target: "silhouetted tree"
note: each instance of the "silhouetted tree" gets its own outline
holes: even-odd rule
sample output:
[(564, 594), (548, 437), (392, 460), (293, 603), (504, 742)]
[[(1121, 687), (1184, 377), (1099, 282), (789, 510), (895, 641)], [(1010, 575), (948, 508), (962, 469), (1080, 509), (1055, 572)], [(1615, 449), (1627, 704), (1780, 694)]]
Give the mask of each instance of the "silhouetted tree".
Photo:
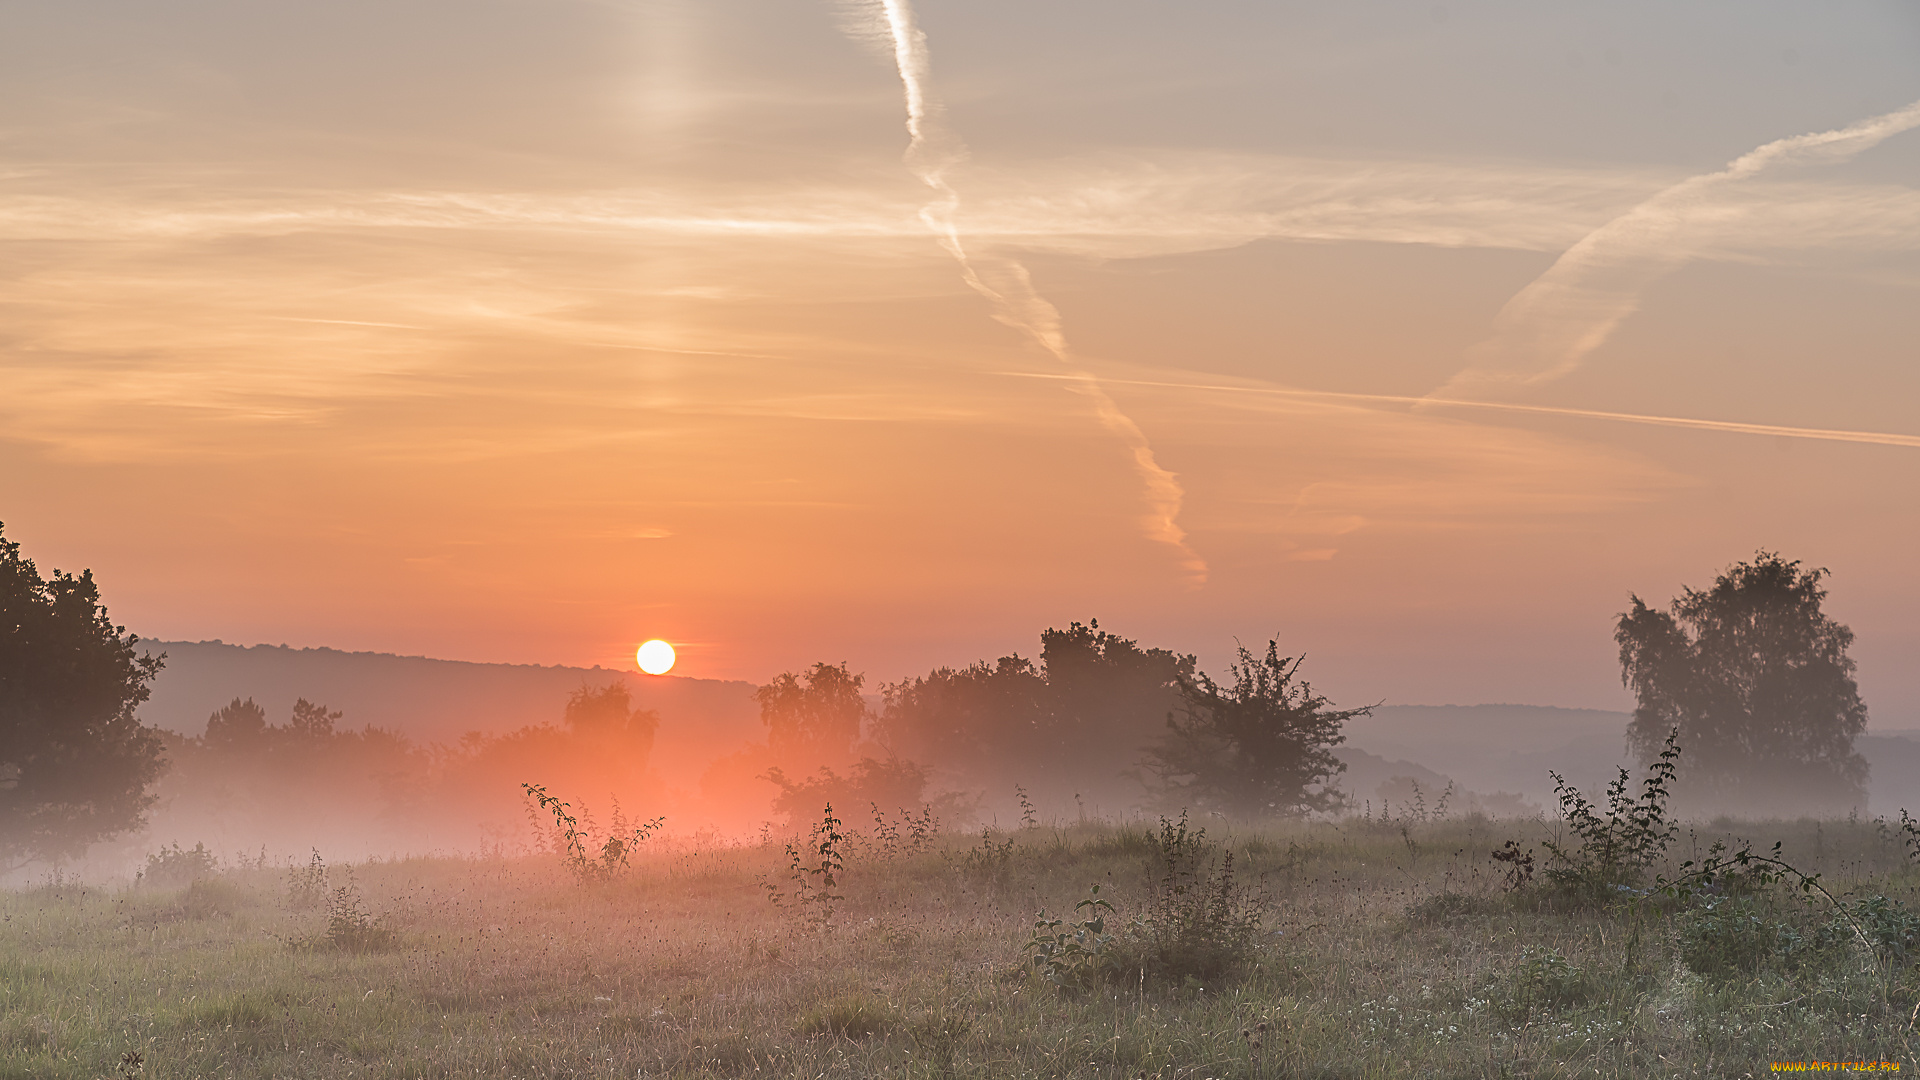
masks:
[(843, 762), (851, 757), (853, 745), (860, 736), (868, 711), (860, 692), (865, 676), (849, 672), (845, 663), (837, 666), (819, 662), (804, 674), (783, 673), (754, 692), (763, 723), (768, 727), (769, 745), (777, 759), (790, 763)]
[(329, 711), (325, 705), (312, 703), (300, 697), (295, 703), (286, 733), (297, 740), (313, 743), (327, 742), (335, 736), (335, 722), (343, 717), (344, 713), (339, 711)]
[(1222, 688), (1203, 672), (1180, 682), (1183, 703), (1178, 715), (1167, 718), (1165, 735), (1149, 749), (1145, 766), (1155, 778), (1157, 792), (1168, 806), (1221, 811), (1241, 816), (1293, 815), (1337, 809), (1342, 799), (1329, 782), (1346, 768), (1330, 749), (1345, 740), (1340, 728), (1349, 718), (1370, 714), (1371, 706), (1338, 711), (1296, 675), (1303, 658), (1281, 658), (1273, 641), (1262, 658), (1241, 647), (1229, 668), (1233, 685)]
[(955, 771), (989, 788), (1008, 792), (1016, 782), (1062, 795), (1080, 792), (1117, 802), (1138, 796), (1138, 785), (1123, 775), (1137, 765), (1141, 751), (1162, 729), (1167, 715), (1179, 706), (1181, 681), (1193, 677), (1194, 657), (1147, 647), (1099, 628), (1097, 620), (1042, 633), (1039, 665), (1016, 654), (958, 669), (939, 668), (928, 675), (883, 687), (885, 708), (875, 727), (880, 740), (898, 753)]
[(877, 727), (880, 740), (899, 753), (975, 776), (995, 772), (1002, 762), (1033, 761), (1046, 734), (1046, 679), (1030, 660), (1014, 655), (1002, 657), (995, 663), (977, 662), (963, 669), (938, 668), (927, 675), (882, 687), (884, 706)]
[(1704, 592), (1686, 587), (1667, 612), (1650, 608), (1636, 595), (1616, 626), (1623, 682), (1635, 692), (1637, 704), (1629, 729), (1630, 742), (1643, 761), (1653, 759), (1670, 729), (1678, 728), (1682, 747), (1681, 774), (1701, 799), (1726, 804), (1730, 799), (1778, 812), (1792, 804), (1844, 808), (1862, 803), (1868, 765), (1853, 748), (1853, 739), (1865, 729), (1868, 714), (1853, 677), (1852, 632), (1822, 612), (1824, 569), (1801, 569), (1801, 564), (1763, 550), (1751, 561), (1732, 565)]
[(264, 708), (258, 705), (250, 697), (243, 701), (237, 697), (210, 716), (203, 738), (209, 748), (231, 752), (246, 752), (256, 750), (265, 745), (270, 730)]
[(138, 638), (111, 622), (89, 570), (77, 577), (57, 571), (43, 580), (33, 562), (21, 556), (19, 545), (0, 536), (0, 869), (80, 854), (89, 845), (137, 827), (154, 799), (145, 791), (165, 766), (158, 737), (137, 722), (133, 711), (150, 695), (148, 687), (165, 658), (134, 653)]
[(598, 753), (618, 759), (608, 763), (636, 776), (645, 771), (655, 740), (660, 718), (656, 711), (633, 707), (629, 688), (625, 683), (615, 681), (599, 689), (583, 686), (571, 695), (564, 711), (565, 723), (575, 736)]
[(824, 766), (811, 776), (796, 780), (790, 778), (778, 767), (769, 770), (765, 777), (782, 790), (772, 803), (774, 810), (789, 814), (791, 821), (798, 822), (818, 815), (822, 807), (830, 804), (851, 808), (875, 807), (881, 812), (915, 811), (923, 805), (928, 779), (927, 770), (916, 763), (896, 758), (883, 761), (866, 757), (855, 763), (844, 777)]

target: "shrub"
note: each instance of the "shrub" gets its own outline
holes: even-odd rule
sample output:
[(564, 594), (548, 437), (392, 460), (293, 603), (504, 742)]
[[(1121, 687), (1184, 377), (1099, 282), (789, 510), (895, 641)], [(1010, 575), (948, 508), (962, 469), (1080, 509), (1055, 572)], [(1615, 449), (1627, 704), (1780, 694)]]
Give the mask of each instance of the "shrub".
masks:
[(232, 915), (246, 903), (247, 895), (239, 886), (230, 881), (217, 878), (199, 878), (190, 883), (180, 900), (179, 915), (189, 919), (206, 919)]
[(357, 953), (383, 951), (395, 946), (398, 934), (384, 926), (366, 909), (350, 871), (345, 883), (332, 891), (328, 899), (328, 923), (322, 944), (334, 950)]
[(1533, 882), (1535, 867), (1535, 857), (1532, 848), (1522, 848), (1516, 841), (1508, 839), (1501, 849), (1491, 851), (1491, 859), (1506, 866), (1502, 885), (1507, 892), (1522, 890)]
[(960, 874), (985, 887), (1005, 886), (1011, 881), (1015, 842), (1010, 836), (996, 844), (992, 828), (983, 828), (980, 845), (963, 852), (956, 864)]
[(311, 858), (306, 865), (291, 867), (288, 872), (287, 893), (288, 906), (297, 910), (312, 909), (320, 906), (326, 899), (327, 869), (318, 850), (313, 848)]
[(1492, 1000), (1511, 1016), (1526, 1016), (1536, 1011), (1561, 1012), (1584, 1005), (1595, 995), (1597, 988), (1589, 972), (1573, 963), (1558, 950), (1528, 946), (1522, 948), (1517, 966), (1489, 992)]
[(1161, 818), (1159, 832), (1151, 835), (1160, 874), (1152, 897), (1144, 912), (1129, 923), (1129, 943), (1140, 952), (1139, 965), (1148, 974), (1176, 982), (1191, 978), (1211, 981), (1240, 970), (1252, 959), (1263, 920), (1258, 902), (1236, 881), (1233, 852), (1219, 853), (1216, 846), (1205, 839), (1204, 829), (1190, 829), (1184, 814), (1177, 823)]
[(762, 882), (773, 905), (793, 910), (808, 929), (823, 931), (830, 929), (834, 910), (845, 897), (835, 891), (845, 870), (845, 854), (848, 838), (841, 830), (842, 824), (829, 804), (824, 807), (821, 820), (814, 825), (804, 850), (792, 844), (785, 845), (789, 860), (787, 875), (788, 887), (784, 890), (771, 881)]
[(1722, 898), (1711, 900), (1682, 916), (1677, 925), (1676, 945), (1679, 956), (1689, 970), (1706, 977), (1756, 972), (1797, 952), (1806, 943), (1792, 925), (1768, 918), (1751, 898)]
[(548, 793), (542, 784), (523, 783), (522, 787), (528, 797), (553, 817), (557, 848), (568, 870), (580, 884), (604, 884), (629, 870), (631, 853), (664, 825), (664, 818), (656, 818), (636, 826), (628, 823), (615, 802), (613, 829), (597, 844), (590, 839), (591, 826), (582, 828), (580, 819), (571, 812), (571, 805)]
[(190, 885), (196, 881), (217, 875), (220, 869), (217, 858), (200, 842), (192, 849), (182, 849), (176, 840), (170, 847), (164, 847), (147, 856), (144, 870), (137, 875), (136, 882), (163, 888), (175, 888)]
[(1920, 917), (1900, 902), (1881, 895), (1871, 895), (1838, 908), (1820, 936), (1822, 941), (1832, 943), (1847, 940), (1858, 942), (1870, 949), (1877, 959), (1895, 968), (1903, 968), (1920, 959)]
[(1638, 800), (1628, 796), (1629, 774), (1623, 767), (1608, 788), (1604, 813), (1556, 773), (1552, 773), (1565, 824), (1579, 841), (1578, 848), (1543, 842), (1556, 864), (1545, 871), (1548, 878), (1565, 892), (1596, 898), (1608, 897), (1619, 886), (1637, 884), (1651, 865), (1663, 854), (1679, 828), (1668, 807), (1680, 751), (1676, 730), (1669, 733), (1663, 751), (1649, 769)]
[(1115, 969), (1118, 956), (1115, 936), (1107, 932), (1106, 921), (1113, 912), (1112, 904), (1099, 896), (1100, 885), (1091, 886), (1089, 896), (1076, 903), (1073, 923), (1060, 918), (1048, 919), (1044, 910), (1039, 913), (1030, 938), (1025, 947), (1031, 967), (1046, 981), (1064, 990), (1082, 990), (1091, 987)]

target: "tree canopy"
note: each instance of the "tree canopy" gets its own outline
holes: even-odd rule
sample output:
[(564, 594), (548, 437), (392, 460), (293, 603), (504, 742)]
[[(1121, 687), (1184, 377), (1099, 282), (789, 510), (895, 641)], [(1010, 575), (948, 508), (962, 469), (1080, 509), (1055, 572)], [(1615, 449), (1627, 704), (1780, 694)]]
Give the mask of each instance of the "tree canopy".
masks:
[(808, 766), (820, 763), (839, 764), (849, 760), (867, 717), (867, 707), (861, 693), (864, 676), (850, 672), (845, 663), (836, 666), (819, 661), (806, 674), (783, 673), (754, 692), (773, 753), (783, 762)]
[(1303, 658), (1282, 657), (1273, 641), (1262, 658), (1240, 646), (1237, 661), (1229, 666), (1232, 684), (1223, 688), (1202, 672), (1181, 682), (1183, 705), (1178, 715), (1167, 718), (1166, 733), (1148, 751), (1147, 769), (1155, 776), (1160, 797), (1171, 806), (1220, 811), (1240, 816), (1293, 815), (1338, 809), (1342, 797), (1329, 783), (1346, 767), (1330, 750), (1345, 739), (1340, 728), (1352, 717), (1369, 714), (1371, 706), (1337, 711), (1297, 675)]
[(1629, 729), (1630, 742), (1643, 760), (1652, 760), (1669, 730), (1676, 728), (1685, 754), (1681, 762), (1682, 792), (1729, 809), (1780, 811), (1789, 795), (1796, 808), (1841, 809), (1863, 803), (1867, 766), (1852, 744), (1866, 726), (1867, 712), (1854, 679), (1855, 663), (1847, 654), (1855, 635), (1823, 612), (1825, 569), (1809, 569), (1764, 550), (1725, 571), (1705, 591), (1688, 588), (1663, 612), (1632, 596), (1632, 608), (1619, 616), (1616, 634), (1624, 683), (1635, 692), (1637, 703)]
[(89, 570), (77, 576), (57, 571), (45, 579), (15, 543), (0, 535), (0, 869), (78, 855), (90, 845), (138, 827), (153, 799), (146, 790), (163, 770), (161, 742), (134, 718), (165, 658), (136, 653), (138, 638), (112, 623)]
[(939, 668), (925, 676), (882, 687), (885, 706), (875, 725), (879, 739), (899, 754), (955, 772), (984, 787), (1005, 790), (1017, 783), (1061, 788), (1116, 802), (1137, 797), (1140, 786), (1123, 775), (1138, 765), (1141, 749), (1161, 731), (1168, 714), (1180, 705), (1180, 683), (1193, 675), (1195, 658), (1139, 644), (1102, 629), (1096, 620), (1042, 633), (1039, 664), (1015, 654), (961, 668)]

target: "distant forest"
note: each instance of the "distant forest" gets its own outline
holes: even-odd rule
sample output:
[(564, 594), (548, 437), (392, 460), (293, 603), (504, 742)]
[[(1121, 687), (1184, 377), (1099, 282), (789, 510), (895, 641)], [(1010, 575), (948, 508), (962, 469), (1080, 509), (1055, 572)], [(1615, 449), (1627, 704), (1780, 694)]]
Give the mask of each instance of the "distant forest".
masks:
[[(1036, 659), (1011, 655), (869, 688), (861, 674), (827, 663), (777, 677), (753, 693), (760, 720), (758, 736), (713, 743), (698, 770), (656, 768), (653, 751), (663, 727), (699, 721), (638, 707), (623, 680), (578, 686), (547, 720), (502, 733), (472, 732), (451, 741), (422, 743), (385, 727), (353, 724), (342, 712), (301, 698), (279, 718), (250, 698), (234, 698), (210, 715), (203, 735), (163, 734), (169, 769), (158, 786), (160, 820), (181, 839), (222, 836), (230, 849), (259, 837), (313, 834), (358, 846), (512, 847), (527, 833), (522, 783), (538, 783), (600, 817), (666, 814), (730, 832), (782, 826), (788, 816), (812, 817), (826, 802), (865, 813), (933, 810), (952, 825), (976, 819), (987, 791), (1055, 814), (1181, 807), (1279, 813), (1334, 809), (1341, 797), (1330, 785), (1344, 767), (1328, 750), (1341, 741), (1340, 724), (1358, 712), (1335, 710), (1297, 676), (1298, 661), (1243, 652), (1224, 687), (1197, 670), (1194, 656), (1146, 647), (1087, 622), (1044, 632)], [(1230, 714), (1239, 717), (1235, 731), (1219, 726)]]

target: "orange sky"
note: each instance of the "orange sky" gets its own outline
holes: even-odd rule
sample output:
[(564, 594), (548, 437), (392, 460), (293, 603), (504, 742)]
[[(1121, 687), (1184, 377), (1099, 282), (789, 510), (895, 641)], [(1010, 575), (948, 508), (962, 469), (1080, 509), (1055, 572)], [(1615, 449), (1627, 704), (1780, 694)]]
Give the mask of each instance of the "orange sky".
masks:
[[(1337, 700), (1622, 705), (1610, 625), (1631, 591), (1662, 600), (1762, 546), (1832, 569), (1830, 611), (1857, 630), (1862, 687), (1878, 726), (1920, 726), (1920, 580), (1909, 555), (1919, 523), (1920, 19), (1908, 5), (1495, 6), (1122, 5), (1099, 12), (1005, 4), (770, 4), (764, 0), (283, 6), (205, 0), (167, 13), (106, 1), (0, 8), (0, 520), (44, 568), (94, 568), (115, 616), (144, 636), (330, 646), (482, 660), (621, 665), (647, 636), (677, 642), (682, 673), (755, 679), (824, 659), (885, 679), (1035, 646), (1040, 629), (1081, 619), (1221, 665), (1235, 642), (1276, 637)], [(1594, 412), (1812, 430), (1807, 436), (1638, 423)], [(924, 93), (911, 154), (906, 83)]]

